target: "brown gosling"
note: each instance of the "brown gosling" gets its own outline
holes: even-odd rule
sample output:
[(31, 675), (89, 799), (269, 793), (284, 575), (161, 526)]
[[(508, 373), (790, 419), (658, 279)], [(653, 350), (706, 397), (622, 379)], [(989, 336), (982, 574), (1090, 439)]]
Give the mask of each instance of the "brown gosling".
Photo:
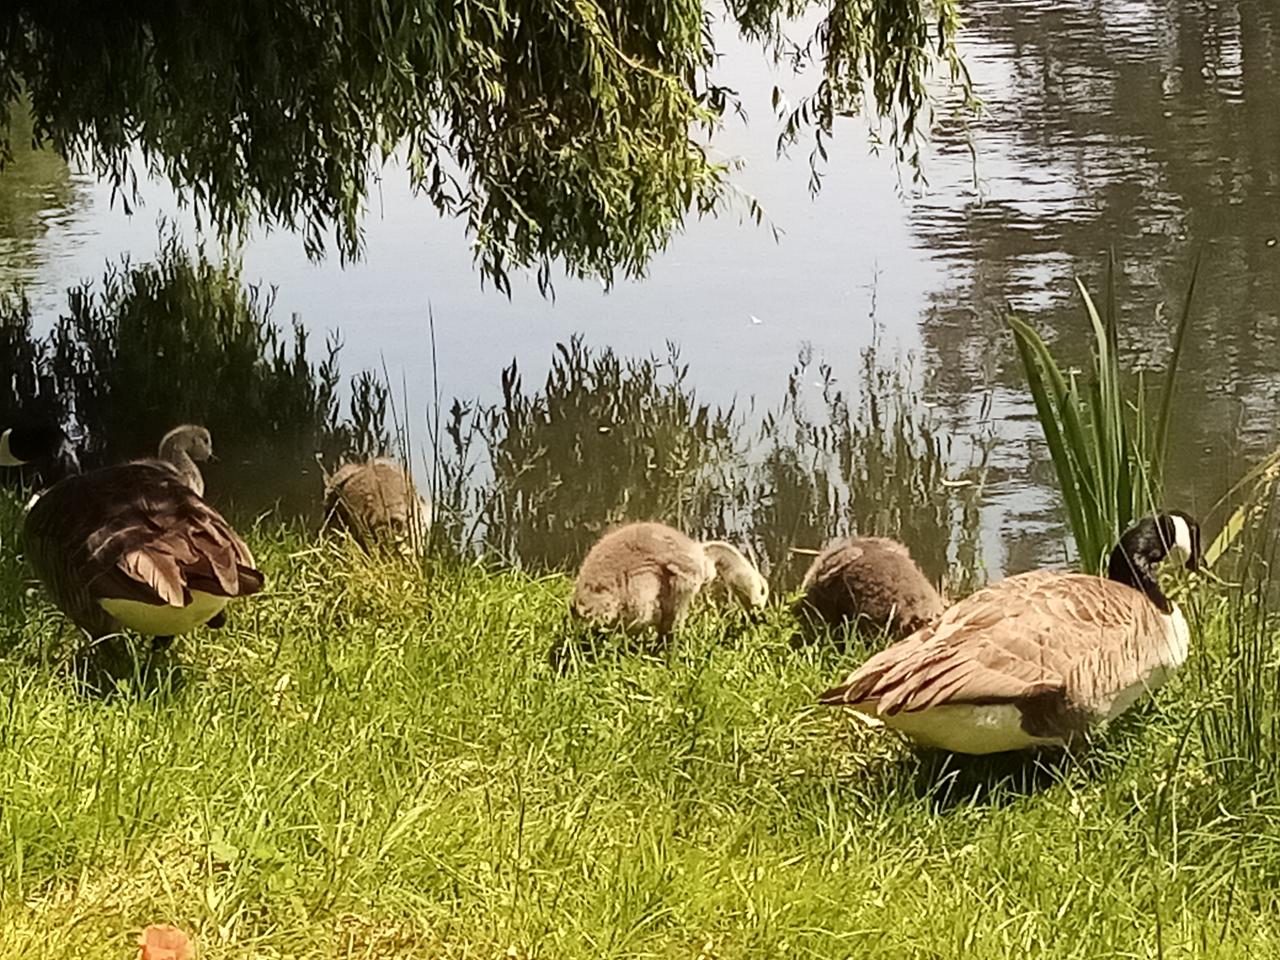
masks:
[(834, 628), (850, 622), (860, 631), (897, 640), (909, 635), (937, 619), (945, 609), (943, 599), (912, 558), (907, 547), (894, 540), (878, 537), (858, 537), (837, 540), (821, 551), (808, 569), (802, 584), (803, 596), (796, 604), (796, 614), (808, 614)]
[(325, 480), (325, 525), (349, 531), (359, 544), (368, 549), (379, 543), (409, 550), (420, 548), (431, 523), (429, 503), (419, 495), (406, 467), (391, 459), (377, 458), (359, 462), (345, 464)]
[(700, 543), (668, 525), (652, 522), (629, 523), (605, 534), (590, 550), (577, 575), (571, 609), (577, 617), (598, 626), (617, 627), (632, 632), (654, 627), (660, 638), (668, 638), (684, 619), (694, 598), (707, 583), (719, 579), (738, 602), (748, 609), (759, 609), (768, 602), (768, 582), (738, 549), (722, 540)]

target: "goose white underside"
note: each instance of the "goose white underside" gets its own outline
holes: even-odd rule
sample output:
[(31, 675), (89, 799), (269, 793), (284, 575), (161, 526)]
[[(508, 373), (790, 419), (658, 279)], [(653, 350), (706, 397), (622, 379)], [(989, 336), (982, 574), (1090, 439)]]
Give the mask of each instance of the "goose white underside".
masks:
[(854, 708), (882, 721), (885, 725), (902, 733), (922, 745), (964, 754), (987, 754), (1049, 746), (1061, 746), (1065, 742), (1058, 738), (1032, 737), (1021, 727), (1022, 712), (1012, 704), (977, 705), (967, 704), (944, 704), (921, 711), (903, 712), (890, 716), (882, 716), (877, 713), (875, 704), (867, 704)]
[(10, 442), (12, 429), (5, 429), (0, 435), (0, 466), (11, 467), (22, 466), (25, 462), (17, 458), (12, 452)]
[(99, 599), (98, 604), (122, 626), (144, 635), (159, 636), (173, 636), (186, 633), (204, 624), (224, 608), (229, 598), (192, 590), (192, 601), (185, 606), (159, 605), (121, 599)]

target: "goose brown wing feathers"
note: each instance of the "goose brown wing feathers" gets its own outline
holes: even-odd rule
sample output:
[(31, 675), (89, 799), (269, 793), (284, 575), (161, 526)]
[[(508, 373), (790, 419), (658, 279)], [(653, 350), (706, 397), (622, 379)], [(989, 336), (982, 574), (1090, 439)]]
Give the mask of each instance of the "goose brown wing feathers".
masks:
[(32, 507), (25, 524), (26, 549), (34, 570), (58, 603), (77, 624), (95, 634), (111, 630), (111, 622), (95, 601), (102, 598), (131, 600), (156, 605), (184, 606), (190, 602), (193, 589), (219, 596), (243, 596), (260, 590), (264, 581), (247, 546), (218, 512), (193, 493), (169, 468), (148, 462), (131, 462), (66, 479), (48, 490)]
[(1158, 612), (1140, 592), (1113, 581), (1083, 575), (1036, 571), (1003, 580), (952, 606), (939, 621), (869, 659), (842, 684), (821, 695), (826, 704), (874, 704), (880, 716), (922, 710), (941, 704), (994, 704), (1057, 697), (1073, 703), (1089, 702), (1093, 678), (1106, 675), (1109, 683), (1140, 671), (1144, 645), (1140, 639), (1161, 628)]

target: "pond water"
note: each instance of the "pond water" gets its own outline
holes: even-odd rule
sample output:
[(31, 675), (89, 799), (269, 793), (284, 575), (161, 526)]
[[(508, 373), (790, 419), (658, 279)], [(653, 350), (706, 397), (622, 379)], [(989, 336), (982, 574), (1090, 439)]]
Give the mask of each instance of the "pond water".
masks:
[[(1084, 320), (1072, 284), (1078, 275), (1097, 291), (1109, 247), (1119, 259), (1123, 344), (1146, 366), (1161, 367), (1195, 252), (1205, 252), (1174, 422), (1171, 500), (1202, 514), (1247, 465), (1276, 444), (1280, 322), (1280, 113), (1280, 14), (1261, 2), (1200, 3), (1189, 0), (979, 0), (971, 4), (963, 49), (985, 112), (973, 120), (956, 104), (939, 106), (924, 188), (901, 183), (888, 158), (869, 153), (863, 121), (841, 122), (819, 195), (809, 195), (807, 150), (776, 159), (768, 93), (776, 81), (796, 97), (803, 84), (775, 74), (757, 51), (727, 41), (722, 76), (742, 94), (750, 122), (731, 121), (713, 148), (747, 164), (735, 182), (764, 206), (779, 235), (731, 216), (691, 222), (641, 281), (623, 282), (607, 293), (594, 283), (560, 280), (554, 302), (540, 297), (533, 282), (517, 283), (510, 301), (480, 285), (460, 223), (439, 219), (393, 169), (384, 172), (367, 221), (367, 252), (360, 264), (308, 263), (296, 235), (258, 232), (244, 248), (246, 278), (276, 287), (278, 318), (297, 311), (309, 331), (341, 331), (343, 372), (385, 366), (393, 385), (404, 383), (416, 431), (433, 396), (498, 398), (500, 369), (515, 357), (529, 384), (541, 380), (557, 343), (577, 333), (624, 356), (666, 353), (666, 340), (677, 341), (700, 401), (775, 406), (803, 343), (829, 362), (841, 383), (854, 388), (861, 350), (873, 340), (873, 310), (887, 346), (915, 353), (925, 393), (950, 431), (962, 439), (978, 430), (987, 398), (995, 444), (982, 514), (986, 565), (990, 571), (1021, 569), (1062, 555), (1063, 532), (1050, 490), (1048, 464), (1003, 319), (1010, 309), (1030, 320), (1069, 357), (1085, 356)], [(123, 252), (143, 260), (156, 251), (159, 216), (195, 232), (163, 183), (144, 187), (145, 206), (127, 215), (108, 188), (42, 154), (27, 153), (0, 178), (0, 280), (23, 280), (39, 317), (53, 318), (70, 284), (93, 277)], [(433, 316), (439, 382), (434, 384), (428, 315)]]

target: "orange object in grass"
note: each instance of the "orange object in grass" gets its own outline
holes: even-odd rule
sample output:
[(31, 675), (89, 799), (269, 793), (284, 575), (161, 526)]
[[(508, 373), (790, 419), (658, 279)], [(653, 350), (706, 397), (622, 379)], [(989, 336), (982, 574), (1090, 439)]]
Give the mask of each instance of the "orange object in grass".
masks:
[(188, 936), (179, 928), (169, 925), (150, 925), (144, 929), (139, 941), (139, 960), (189, 960), (191, 953), (191, 942)]

